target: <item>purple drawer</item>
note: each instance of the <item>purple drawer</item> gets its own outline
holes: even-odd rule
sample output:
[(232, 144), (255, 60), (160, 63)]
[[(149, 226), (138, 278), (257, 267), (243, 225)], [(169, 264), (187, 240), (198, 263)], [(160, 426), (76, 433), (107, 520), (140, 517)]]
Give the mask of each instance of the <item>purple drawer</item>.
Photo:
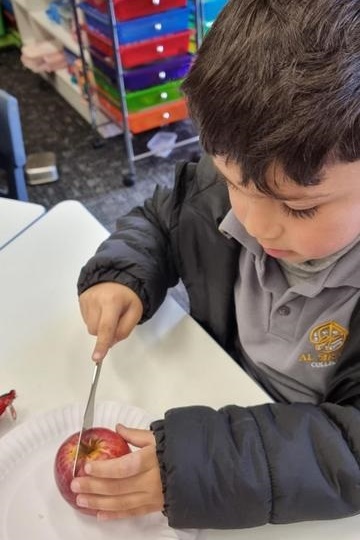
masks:
[(149, 87), (185, 77), (189, 69), (192, 59), (192, 55), (186, 55), (176, 56), (169, 59), (136, 69), (125, 71), (124, 75), (125, 85), (127, 90), (136, 90)]
[[(124, 80), (126, 89), (130, 91), (134, 90), (138, 90), (161, 84), (169, 81), (183, 78), (188, 72), (193, 56), (189, 54), (176, 56), (142, 67), (124, 71)], [(94, 65), (101, 71), (111, 79), (111, 81), (116, 83), (116, 74), (113, 63), (107, 62), (104, 57), (101, 57), (93, 51), (91, 51)]]
[(116, 82), (116, 72), (114, 67), (114, 63), (112, 58), (103, 55), (94, 48), (90, 47), (89, 49), (93, 64), (104, 74), (108, 77), (114, 82)]

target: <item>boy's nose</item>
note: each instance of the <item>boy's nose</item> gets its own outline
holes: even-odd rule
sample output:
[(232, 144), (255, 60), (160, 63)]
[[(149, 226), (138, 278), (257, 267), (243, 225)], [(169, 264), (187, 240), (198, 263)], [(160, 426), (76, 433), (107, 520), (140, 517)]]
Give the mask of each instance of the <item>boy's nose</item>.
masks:
[(271, 209), (259, 209), (257, 210), (253, 208), (247, 211), (242, 222), (249, 235), (259, 240), (273, 240), (279, 238), (282, 232), (282, 227), (276, 218), (276, 213), (269, 210)]

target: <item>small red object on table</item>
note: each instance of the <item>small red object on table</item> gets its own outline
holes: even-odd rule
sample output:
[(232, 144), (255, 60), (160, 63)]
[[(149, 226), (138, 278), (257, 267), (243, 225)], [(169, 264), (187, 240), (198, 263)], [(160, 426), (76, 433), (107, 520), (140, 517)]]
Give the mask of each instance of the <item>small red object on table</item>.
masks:
[(16, 393), (15, 390), (12, 390), (6, 394), (0, 395), (0, 416), (5, 412), (8, 407), (10, 411), (11, 415), (14, 420), (16, 419), (16, 413), (15, 409), (13, 405), (13, 402), (16, 397)]

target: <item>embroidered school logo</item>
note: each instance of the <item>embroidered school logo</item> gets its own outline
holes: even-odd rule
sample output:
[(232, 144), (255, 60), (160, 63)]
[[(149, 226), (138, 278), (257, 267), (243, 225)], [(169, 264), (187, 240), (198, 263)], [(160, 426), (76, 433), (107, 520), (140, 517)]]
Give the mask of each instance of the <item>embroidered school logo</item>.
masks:
[(338, 323), (334, 321), (329, 321), (315, 327), (310, 331), (309, 338), (310, 343), (313, 345), (314, 351), (313, 353), (305, 353), (300, 356), (299, 361), (308, 363), (314, 368), (331, 366), (336, 364), (336, 362), (340, 355), (348, 335), (348, 330)]

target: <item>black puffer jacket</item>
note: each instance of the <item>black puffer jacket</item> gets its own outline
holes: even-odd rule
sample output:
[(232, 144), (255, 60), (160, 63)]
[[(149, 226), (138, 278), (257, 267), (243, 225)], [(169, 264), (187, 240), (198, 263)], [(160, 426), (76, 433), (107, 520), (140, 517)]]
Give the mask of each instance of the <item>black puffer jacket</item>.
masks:
[[(181, 528), (244, 528), (263, 524), (338, 518), (360, 513), (360, 310), (357, 305), (352, 317), (349, 338), (338, 363), (339, 367), (322, 405), (277, 403), (245, 408), (230, 405), (218, 411), (205, 407), (186, 407), (168, 411), (164, 419), (153, 423), (166, 501), (166, 513), (171, 526)], [(178, 167), (174, 191), (158, 189), (150, 200), (119, 221), (118, 231), (102, 244), (96, 254), (82, 270), (79, 280), (79, 293), (94, 284), (103, 281), (116, 281), (127, 285), (137, 292), (144, 304), (144, 320), (151, 317), (164, 299), (168, 287), (173, 287), (181, 276), (189, 294), (192, 316), (240, 363), (234, 350), (236, 321), (234, 307), (233, 288), (238, 266), (239, 245), (218, 232), (218, 226), (230, 207), (226, 188), (218, 182), (209, 158), (204, 157), (198, 165), (184, 163)]]

